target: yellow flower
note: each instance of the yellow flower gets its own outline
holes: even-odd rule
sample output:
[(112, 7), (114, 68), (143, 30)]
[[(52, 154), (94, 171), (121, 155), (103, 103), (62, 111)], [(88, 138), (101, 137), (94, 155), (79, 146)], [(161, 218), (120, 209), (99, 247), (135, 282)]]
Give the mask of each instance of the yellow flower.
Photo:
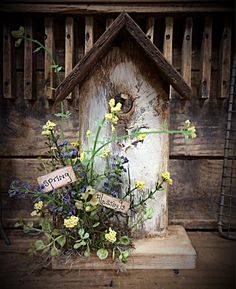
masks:
[(168, 184), (172, 185), (173, 184), (173, 180), (170, 178), (170, 174), (167, 170), (165, 173), (164, 171), (161, 175), (161, 176), (164, 182), (165, 180)]
[(191, 123), (189, 120), (186, 120), (184, 124), (184, 128), (187, 129), (190, 127)]
[(100, 155), (101, 158), (103, 158), (107, 157), (110, 152), (110, 151), (109, 147), (108, 149), (104, 150)]
[(119, 120), (117, 116), (115, 115), (113, 115), (111, 120), (112, 124), (117, 124), (118, 120)]
[(110, 109), (111, 107), (112, 109), (115, 105), (115, 99), (113, 98), (111, 98), (109, 102)]
[(196, 134), (196, 129), (193, 125), (192, 127), (190, 127), (186, 130), (189, 132), (189, 136), (193, 139), (194, 137), (195, 139), (197, 135)]
[(145, 139), (147, 135), (145, 133), (141, 133), (137, 135), (137, 139), (142, 141), (143, 140)]
[(116, 235), (117, 233), (113, 230), (110, 228), (109, 229), (109, 233), (106, 233), (105, 235), (105, 239), (110, 242), (113, 243), (116, 241)]
[(112, 121), (113, 115), (112, 113), (106, 113), (105, 115), (105, 119), (108, 121)]
[(83, 162), (85, 158), (85, 154), (86, 153), (82, 152), (80, 154), (80, 161)]
[(143, 181), (135, 181), (135, 188), (139, 191), (143, 191), (143, 190), (145, 186), (145, 182)]
[(41, 134), (44, 136), (50, 136), (51, 135), (51, 131), (49, 130), (43, 130)]
[(112, 113), (116, 113), (120, 112), (120, 111), (122, 107), (122, 105), (119, 101), (116, 105), (117, 106), (111, 107), (111, 111)]
[(73, 227), (77, 226), (79, 219), (79, 218), (75, 216), (71, 216), (71, 217), (64, 219), (64, 226), (67, 228), (75, 228)]
[(42, 210), (43, 206), (43, 202), (41, 201), (38, 202), (34, 204), (34, 208), (37, 212), (38, 211)]
[(90, 137), (92, 134), (90, 130), (87, 130), (86, 135), (88, 137)]
[(75, 207), (78, 209), (82, 209), (83, 207), (83, 202), (81, 201), (76, 201), (75, 203)]
[(52, 122), (49, 120), (49, 122), (48, 120), (44, 126), (43, 125), (43, 130), (53, 130), (56, 125), (56, 124)]
[(80, 144), (78, 139), (77, 141), (71, 143), (72, 146), (78, 149), (80, 148)]
[(90, 204), (93, 206), (97, 206), (99, 202), (97, 197), (95, 194), (90, 201)]
[(31, 215), (32, 217), (37, 216), (41, 216), (41, 212), (39, 212), (35, 210), (34, 209), (31, 213)]

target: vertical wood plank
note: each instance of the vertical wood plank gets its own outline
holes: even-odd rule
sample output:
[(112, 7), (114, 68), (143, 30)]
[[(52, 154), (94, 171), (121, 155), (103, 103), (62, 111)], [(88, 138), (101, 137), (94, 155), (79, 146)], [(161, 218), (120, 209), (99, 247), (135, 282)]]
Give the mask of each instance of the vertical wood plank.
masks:
[(94, 40), (93, 34), (94, 26), (94, 20), (92, 16), (88, 16), (86, 17), (85, 18), (85, 54), (92, 48)]
[(222, 32), (220, 48), (219, 66), (218, 70), (219, 76), (218, 83), (219, 87), (218, 92), (218, 97), (221, 98), (227, 98), (229, 94), (230, 77), (231, 57), (231, 24), (229, 19), (225, 17), (223, 32)]
[[(173, 17), (166, 17), (165, 20), (165, 28), (163, 46), (163, 53), (166, 59), (172, 64), (173, 52), (173, 26), (174, 20), (173, 22)], [(169, 94), (169, 98), (171, 98), (173, 88), (170, 86)]]
[[(55, 88), (55, 73), (53, 72), (52, 65), (53, 65), (52, 60), (49, 54), (45, 52), (45, 94), (48, 99), (53, 99), (54, 92), (53, 88)], [(45, 17), (45, 46), (46, 48), (53, 57), (54, 55), (54, 42), (53, 23), (53, 18), (51, 17)]]
[(147, 18), (147, 30), (146, 35), (150, 40), (152, 43), (154, 39), (154, 30), (155, 20), (153, 16), (151, 16)]
[(14, 88), (15, 86), (14, 75), (14, 71), (13, 69), (14, 67), (12, 53), (13, 46), (12, 48), (11, 29), (10, 22), (6, 21), (5, 22), (3, 26), (3, 97), (9, 99), (10, 99), (15, 97), (15, 92)]
[[(30, 40), (25, 40), (24, 45), (24, 99), (32, 99), (33, 97), (33, 84), (34, 86), (33, 77), (33, 44)], [(32, 38), (33, 31), (32, 22), (32, 18), (25, 18), (25, 34), (27, 38)]]
[(206, 18), (205, 16), (204, 28), (202, 41), (201, 50), (201, 61), (200, 59), (201, 65), (201, 78), (200, 93), (199, 97), (202, 98), (209, 98), (210, 94), (211, 76), (211, 65), (212, 45), (212, 17), (207, 16)]
[(106, 19), (106, 29), (111, 25), (114, 20), (113, 18), (109, 17), (107, 18)]
[[(66, 17), (65, 30), (65, 76), (67, 76), (71, 71), (73, 67), (74, 57), (74, 21), (73, 17)], [(67, 97), (67, 99), (71, 99), (72, 97), (72, 93), (70, 93)]]
[(172, 60), (173, 42), (173, 17), (166, 17), (165, 20), (165, 28), (163, 49), (163, 53), (166, 59), (172, 64)]
[(190, 87), (191, 85), (191, 78), (192, 58), (192, 32), (193, 22), (192, 17), (187, 17), (186, 20), (185, 24), (185, 28), (182, 46), (181, 68), (181, 72), (184, 79)]

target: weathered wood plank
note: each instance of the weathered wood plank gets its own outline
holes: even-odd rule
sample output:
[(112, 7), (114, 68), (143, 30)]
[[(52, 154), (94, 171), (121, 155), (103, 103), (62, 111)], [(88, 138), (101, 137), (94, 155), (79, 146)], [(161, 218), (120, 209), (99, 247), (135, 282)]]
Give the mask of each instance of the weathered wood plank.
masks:
[[(35, 87), (34, 82), (34, 70), (33, 63), (33, 44), (30, 40), (25, 40), (24, 47), (24, 99), (31, 99), (33, 98), (34, 88)], [(27, 38), (33, 38), (33, 33), (32, 18), (27, 17), (29, 18), (25, 18), (25, 34)]]
[(45, 75), (45, 96), (49, 99), (53, 99), (54, 95), (54, 91), (53, 88), (55, 88), (55, 74), (53, 71), (52, 65), (54, 65), (52, 58), (54, 55), (54, 50), (55, 48), (54, 43), (53, 22), (53, 18), (51, 17), (45, 17), (45, 45), (46, 49), (45, 56), (45, 61), (44, 65), (45, 65), (44, 71)]
[[(218, 211), (217, 207), (217, 203), (219, 199), (223, 160), (196, 159), (190, 160), (175, 160), (171, 159), (169, 162), (169, 170), (173, 179), (173, 185), (168, 187), (169, 195), (169, 223), (176, 224), (181, 224), (189, 228), (216, 228)], [(5, 159), (0, 159), (0, 174), (2, 177), (1, 191), (7, 191), (12, 180), (19, 178), (23, 180), (28, 181), (33, 185), (37, 186), (36, 178), (44, 173), (39, 171), (39, 163), (37, 159)], [(30, 214), (32, 208), (32, 203), (31, 199), (21, 200), (9, 198), (7, 194), (3, 194), (3, 208), (4, 224), (11, 227), (21, 216), (27, 220), (31, 219)]]
[(0, 4), (0, 12), (9, 13), (15, 12), (20, 13), (49, 13), (72, 14), (81, 14), (112, 13), (121, 13), (125, 11), (128, 13), (164, 13), (162, 14), (171, 13), (222, 13), (226, 12), (233, 13), (233, 7), (232, 2), (227, 5), (223, 2), (219, 3), (210, 3), (203, 5), (196, 3), (187, 3), (169, 3), (169, 5), (163, 5), (163, 3), (156, 3), (155, 5), (152, 3), (144, 4), (139, 2), (139, 5), (129, 4), (125, 4), (121, 3), (116, 5), (109, 3), (105, 5), (93, 4), (95, 5), (81, 3), (77, 4), (42, 4), (16, 4), (14, 5), (6, 3), (4, 4)]
[(173, 17), (166, 17), (165, 20), (165, 28), (163, 46), (163, 53), (165, 57), (169, 62), (170, 63), (172, 63), (173, 53), (172, 54), (173, 44), (173, 26), (174, 22)]
[(230, 78), (231, 57), (231, 26), (230, 19), (226, 18), (225, 17), (223, 32), (222, 32), (220, 48), (220, 55), (219, 60), (220, 58), (219, 65), (219, 78), (218, 85), (219, 83), (218, 96), (220, 98), (227, 98), (229, 94)]
[(10, 22), (6, 21), (3, 26), (3, 77), (3, 97), (7, 99), (10, 99), (15, 97), (15, 91), (14, 86), (15, 88), (14, 73), (14, 59), (12, 53), (13, 46), (12, 44), (11, 29)]
[[(73, 17), (66, 17), (65, 28), (65, 77), (70, 73), (73, 67), (74, 63), (74, 21)], [(67, 99), (71, 99), (72, 97), (72, 93), (67, 96)]]
[(146, 35), (150, 40), (152, 43), (154, 39), (154, 31), (155, 23), (155, 19), (152, 15), (151, 17), (148, 17), (147, 20), (146, 31), (147, 29)]
[(210, 97), (211, 79), (211, 65), (212, 45), (212, 17), (208, 16), (205, 17), (204, 28), (201, 50), (201, 61), (200, 59), (201, 65), (201, 80), (200, 93), (199, 97), (202, 98), (208, 98)]
[(92, 48), (94, 40), (94, 30), (93, 32), (94, 26), (94, 20), (92, 16), (89, 16), (85, 17), (85, 54)]
[(192, 60), (192, 37), (193, 21), (192, 17), (187, 17), (186, 20), (185, 24), (185, 28), (182, 46), (181, 68), (181, 72), (183, 76), (183, 77), (188, 85), (191, 86), (191, 80)]
[[(163, 44), (163, 54), (170, 64), (172, 64), (173, 52), (173, 29), (174, 21), (173, 17), (166, 17), (165, 20), (165, 28)], [(170, 87), (169, 96), (170, 100), (172, 96), (172, 87)]]

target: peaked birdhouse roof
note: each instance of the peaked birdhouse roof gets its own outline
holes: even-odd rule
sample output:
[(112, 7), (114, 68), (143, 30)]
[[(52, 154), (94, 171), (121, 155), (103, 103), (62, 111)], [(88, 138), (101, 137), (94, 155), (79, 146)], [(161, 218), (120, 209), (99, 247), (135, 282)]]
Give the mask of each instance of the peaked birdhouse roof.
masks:
[(62, 82), (57, 88), (55, 92), (56, 102), (61, 101), (66, 98), (66, 96), (70, 94), (79, 82), (80, 84), (94, 66), (109, 50), (109, 49), (121, 30), (127, 31), (130, 37), (140, 48), (143, 52), (151, 61), (153, 65), (162, 79), (174, 87), (174, 88), (183, 98), (189, 98), (191, 94), (191, 89), (180, 74), (177, 71), (165, 58), (155, 45), (149, 40), (141, 29), (127, 13), (121, 13), (85, 55), (76, 65), (71, 72)]

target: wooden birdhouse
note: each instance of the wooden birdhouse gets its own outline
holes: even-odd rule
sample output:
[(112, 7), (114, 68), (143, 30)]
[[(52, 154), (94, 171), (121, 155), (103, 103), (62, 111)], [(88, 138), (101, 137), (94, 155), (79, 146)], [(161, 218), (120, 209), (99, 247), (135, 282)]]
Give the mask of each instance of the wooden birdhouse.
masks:
[[(96, 132), (95, 122), (101, 119), (108, 110), (108, 103), (111, 98), (115, 98), (116, 102), (122, 102), (122, 108), (117, 127), (118, 135), (140, 131), (157, 131), (163, 129), (163, 125), (168, 125), (169, 119), (169, 88), (171, 84), (179, 94), (185, 98), (190, 96), (191, 90), (182, 77), (166, 59), (128, 14), (122, 12), (98, 40), (56, 90), (57, 101), (63, 100), (79, 83), (79, 105), (78, 109), (79, 127), (82, 145), (88, 145), (86, 134), (87, 129)], [(137, 180), (143, 180), (147, 189), (153, 189), (159, 177), (161, 172), (168, 170), (169, 149), (168, 134), (150, 134), (143, 140), (122, 140), (112, 148), (114, 153), (125, 156), (129, 159), (130, 176), (133, 183)], [(154, 208), (154, 217), (146, 223), (143, 232), (153, 235), (154, 234), (165, 235), (168, 223), (167, 191), (163, 190), (157, 194), (157, 198), (147, 205)], [(109, 138), (108, 131), (104, 134), (104, 138)]]

